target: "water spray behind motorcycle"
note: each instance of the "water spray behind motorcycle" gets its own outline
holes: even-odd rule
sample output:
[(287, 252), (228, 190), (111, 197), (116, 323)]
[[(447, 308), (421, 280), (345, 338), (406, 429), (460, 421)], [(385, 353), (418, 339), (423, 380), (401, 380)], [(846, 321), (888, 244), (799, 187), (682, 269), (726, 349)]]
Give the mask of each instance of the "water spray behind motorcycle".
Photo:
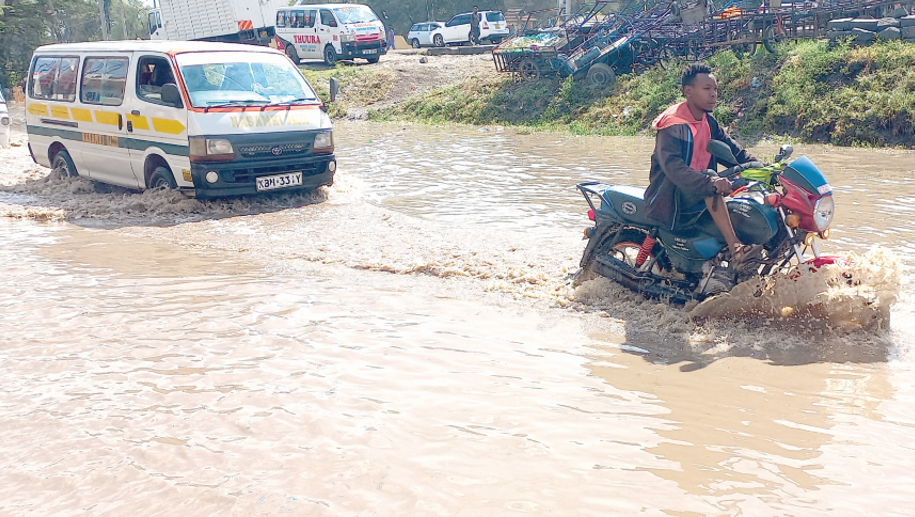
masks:
[[(841, 257), (820, 254), (816, 239), (828, 239), (835, 207), (831, 188), (822, 173), (808, 157), (802, 157), (787, 163), (794, 149), (789, 145), (783, 145), (772, 164), (738, 164), (729, 146), (723, 142), (712, 140), (707, 149), (720, 163), (731, 166), (717, 175), (734, 179), (735, 190), (725, 201), (737, 235), (742, 243), (753, 245), (754, 253), (737, 264), (731, 258), (723, 236), (706, 209), (681, 219), (674, 230), (667, 230), (646, 215), (645, 188), (589, 182), (577, 185), (590, 207), (588, 217), (595, 224), (584, 231), (588, 242), (580, 262), (581, 269), (573, 278), (573, 283), (580, 283), (601, 275), (645, 296), (682, 304), (731, 290), (737, 284), (755, 277), (770, 277), (780, 274), (800, 274), (826, 265), (846, 261)], [(809, 250), (813, 257), (804, 257)]]

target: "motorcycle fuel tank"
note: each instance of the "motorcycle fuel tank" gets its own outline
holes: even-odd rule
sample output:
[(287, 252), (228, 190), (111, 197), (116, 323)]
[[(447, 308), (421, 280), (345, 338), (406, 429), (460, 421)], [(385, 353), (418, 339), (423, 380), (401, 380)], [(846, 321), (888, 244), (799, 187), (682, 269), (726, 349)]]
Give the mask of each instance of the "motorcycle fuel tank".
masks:
[[(694, 225), (672, 232), (661, 229), (659, 233), (660, 239), (667, 251), (672, 264), (680, 271), (686, 273), (697, 273), (701, 271), (703, 263), (717, 255), (727, 243), (708, 212), (705, 212)], [(749, 197), (740, 197), (727, 200), (729, 214), (739, 240), (744, 244), (765, 244), (775, 237), (778, 231), (778, 215), (775, 209)]]

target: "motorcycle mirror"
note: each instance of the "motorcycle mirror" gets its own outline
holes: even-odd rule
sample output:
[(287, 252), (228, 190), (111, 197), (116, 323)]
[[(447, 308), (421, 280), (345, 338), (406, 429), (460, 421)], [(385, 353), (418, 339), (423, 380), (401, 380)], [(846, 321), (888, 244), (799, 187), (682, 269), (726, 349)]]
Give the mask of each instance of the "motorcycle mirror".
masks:
[(792, 155), (793, 151), (793, 146), (789, 144), (785, 144), (781, 146), (779, 154), (782, 156), (782, 159), (786, 159)]
[(730, 148), (726, 143), (716, 140), (711, 140), (707, 146), (707, 150), (716, 158), (720, 160), (729, 166), (737, 165), (737, 160)]

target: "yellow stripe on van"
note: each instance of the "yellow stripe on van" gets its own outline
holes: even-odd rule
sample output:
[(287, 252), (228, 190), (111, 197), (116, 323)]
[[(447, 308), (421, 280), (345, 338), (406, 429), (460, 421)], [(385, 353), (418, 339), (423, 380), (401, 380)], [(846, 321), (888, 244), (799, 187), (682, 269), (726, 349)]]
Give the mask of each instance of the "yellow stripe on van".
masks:
[(28, 107), (28, 112), (35, 115), (44, 116), (49, 116), (48, 106), (44, 104), (30, 103)]
[(141, 130), (149, 130), (149, 124), (147, 118), (143, 116), (128, 114), (126, 119), (133, 124), (134, 129)]
[(77, 121), (88, 122), (93, 122), (91, 110), (80, 108), (71, 108), (72, 118)]
[(61, 106), (51, 105), (50, 110), (51, 116), (57, 118), (65, 119), (69, 120), (70, 118), (69, 112), (67, 106)]
[(185, 131), (186, 127), (179, 121), (175, 120), (158, 118), (153, 117), (152, 122), (156, 132), (158, 132), (177, 135)]
[(97, 123), (118, 126), (119, 114), (115, 112), (101, 111), (95, 111), (95, 118)]

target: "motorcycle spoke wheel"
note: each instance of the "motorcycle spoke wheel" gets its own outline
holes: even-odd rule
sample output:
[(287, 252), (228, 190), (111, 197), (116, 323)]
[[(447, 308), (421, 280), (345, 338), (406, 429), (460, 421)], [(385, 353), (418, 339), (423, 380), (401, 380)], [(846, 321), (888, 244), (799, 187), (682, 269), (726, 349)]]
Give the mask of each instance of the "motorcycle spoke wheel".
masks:
[[(608, 251), (609, 256), (617, 260), (626, 264), (636, 270), (642, 270), (646, 264), (651, 263), (654, 257), (653, 253), (649, 254), (644, 264), (640, 266), (636, 265), (637, 258), (641, 248), (641, 242), (624, 241), (618, 243)], [(650, 273), (657, 276), (664, 276), (663, 272), (655, 261), (652, 265)]]

